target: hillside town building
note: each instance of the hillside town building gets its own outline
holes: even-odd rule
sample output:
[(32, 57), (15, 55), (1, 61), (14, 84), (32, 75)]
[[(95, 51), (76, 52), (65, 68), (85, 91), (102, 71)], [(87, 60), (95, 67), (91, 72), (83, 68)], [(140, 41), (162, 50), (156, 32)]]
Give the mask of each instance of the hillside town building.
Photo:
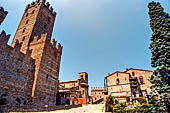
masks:
[[(11, 46), (7, 45), (10, 35), (6, 35), (5, 31), (2, 31), (0, 35), (0, 79), (0, 105), (5, 105), (12, 106), (19, 105), (17, 106), (30, 105), (42, 106), (47, 105), (56, 105), (56, 97), (58, 89), (58, 83), (62, 50), (63, 47), (53, 39), (51, 43), (51, 39), (56, 13), (50, 5), (46, 0), (37, 0), (26, 6), (26, 7), (23, 15), (12, 42)], [(0, 25), (6, 17), (7, 12), (0, 8)]]
[(111, 74), (108, 74), (105, 78), (106, 83), (105, 83), (108, 91), (108, 95), (112, 95), (113, 97), (119, 101), (126, 102), (130, 104), (137, 102), (137, 100), (139, 97), (143, 97), (147, 98), (147, 94), (151, 92), (150, 88), (151, 84), (148, 79), (153, 75), (152, 71), (148, 70), (138, 69), (130, 68), (123, 72), (120, 72), (118, 71)]
[(69, 81), (61, 82), (59, 84), (59, 88), (58, 92), (57, 101), (59, 105), (68, 104), (72, 105), (73, 104), (86, 104), (88, 100), (89, 95), (88, 94), (88, 87), (89, 89), (88, 80), (88, 73), (84, 72), (80, 72), (78, 78), (78, 80)]
[(93, 104), (105, 103), (106, 101), (107, 96), (108, 98), (108, 92), (106, 88), (102, 87), (93, 87), (91, 88), (91, 92), (92, 104)]

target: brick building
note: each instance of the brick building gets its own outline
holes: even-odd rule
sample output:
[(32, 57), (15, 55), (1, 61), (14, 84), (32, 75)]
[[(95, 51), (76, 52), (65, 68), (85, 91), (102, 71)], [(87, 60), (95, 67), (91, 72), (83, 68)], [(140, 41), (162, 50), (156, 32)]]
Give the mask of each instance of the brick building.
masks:
[(108, 95), (108, 92), (106, 88), (100, 87), (92, 87), (91, 90), (91, 92), (92, 104), (96, 104), (103, 103), (105, 102)]
[(84, 72), (80, 72), (79, 75), (79, 76), (78, 80), (69, 81), (61, 82), (59, 84), (59, 88), (58, 92), (59, 90), (58, 97), (58, 104), (79, 104), (78, 99), (79, 98), (85, 99), (87, 102), (88, 96), (89, 98), (88, 91), (89, 86), (88, 83), (88, 73)]
[[(61, 44), (56, 42), (55, 39), (51, 40), (52, 33), (56, 14), (53, 10), (49, 3), (44, 0), (37, 0), (26, 6), (26, 7), (23, 15), (12, 42), (11, 46), (7, 45), (10, 35), (6, 35), (4, 31), (0, 34), (0, 75), (0, 105), (35, 105), (39, 106), (50, 105), (56, 105), (56, 99), (59, 74), (62, 51), (62, 47)], [(2, 7), (0, 10), (0, 22), (4, 20), (5, 16), (1, 16), (7, 14), (6, 12), (2, 12)]]
[(147, 99), (147, 94), (150, 93), (151, 90), (150, 89), (151, 84), (148, 79), (153, 74), (152, 71), (147, 70), (137, 69), (129, 68), (131, 69), (128, 69), (124, 72), (115, 72), (111, 74), (108, 74), (105, 78), (106, 84), (105, 82), (108, 91), (108, 95), (110, 95), (114, 96), (117, 100), (129, 103), (130, 104), (136, 102), (137, 98), (142, 97), (146, 97)]

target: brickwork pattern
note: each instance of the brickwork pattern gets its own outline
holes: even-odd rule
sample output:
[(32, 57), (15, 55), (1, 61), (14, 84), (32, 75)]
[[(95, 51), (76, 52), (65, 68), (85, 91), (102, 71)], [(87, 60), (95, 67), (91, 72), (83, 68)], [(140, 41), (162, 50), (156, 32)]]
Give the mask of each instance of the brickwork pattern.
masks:
[[(0, 36), (0, 62), (4, 65), (0, 65), (0, 74), (1, 78), (0, 83), (2, 91), (0, 94), (0, 105), (9, 105), (9, 100), (11, 105), (29, 105), (27, 104), (39, 106), (50, 105), (56, 105), (56, 100), (57, 92), (60, 67), (62, 51), (62, 47), (60, 43), (57, 44), (57, 40), (56, 42), (54, 38), (51, 43), (51, 38), (56, 14), (53, 10), (49, 3), (44, 0), (36, 0), (36, 2), (33, 2), (27, 6), (24, 13), (12, 42), (11, 46), (7, 45), (10, 35), (8, 35), (3, 31)], [(14, 95), (14, 101), (11, 101), (11, 95)]]

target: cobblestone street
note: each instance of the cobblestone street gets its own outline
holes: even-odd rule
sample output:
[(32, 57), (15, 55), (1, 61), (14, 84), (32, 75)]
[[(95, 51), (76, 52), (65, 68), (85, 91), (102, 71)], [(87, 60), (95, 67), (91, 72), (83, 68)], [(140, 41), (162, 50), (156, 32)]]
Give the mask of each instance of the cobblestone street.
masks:
[(97, 105), (88, 105), (83, 107), (75, 108), (68, 110), (62, 110), (50, 112), (51, 113), (104, 113), (104, 104), (101, 104)]

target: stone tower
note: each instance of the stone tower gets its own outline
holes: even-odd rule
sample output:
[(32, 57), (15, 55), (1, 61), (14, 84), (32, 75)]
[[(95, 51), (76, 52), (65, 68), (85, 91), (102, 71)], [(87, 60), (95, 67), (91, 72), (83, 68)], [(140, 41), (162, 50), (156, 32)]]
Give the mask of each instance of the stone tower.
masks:
[(41, 34), (47, 33), (47, 36), (48, 40), (51, 40), (52, 33), (55, 19), (56, 15), (56, 12), (54, 12), (52, 7), (50, 6), (49, 2), (46, 2), (46, 0), (36, 0), (36, 2), (32, 2), (32, 3), (27, 5), (25, 9), (24, 13), (21, 20), (14, 37), (12, 43), (12, 47), (14, 47), (16, 43), (16, 39), (17, 41), (18, 39), (19, 43), (22, 43), (21, 51), (24, 53), (26, 53), (27, 49), (28, 49), (30, 44), (34, 39), (35, 36), (41, 37)]
[(57, 90), (59, 76), (60, 64), (62, 52), (62, 46), (53, 39), (51, 44), (51, 38), (56, 14), (53, 10), (53, 9), (50, 5), (46, 0), (36, 0), (36, 2), (32, 2), (32, 3), (26, 6), (24, 13), (19, 25), (12, 42), (12, 47), (14, 47), (18, 44), (22, 46), (21, 47), (20, 51), (24, 53), (25, 53), (29, 50), (31, 50), (32, 51), (31, 56), (35, 61), (35, 70), (33, 82), (32, 93), (31, 98), (32, 96), (32, 104), (41, 106), (48, 105), (55, 105), (56, 101)]
[(81, 92), (82, 98), (88, 98), (88, 86), (89, 88), (88, 81), (88, 73), (84, 72), (80, 72), (79, 75), (79, 88)]

